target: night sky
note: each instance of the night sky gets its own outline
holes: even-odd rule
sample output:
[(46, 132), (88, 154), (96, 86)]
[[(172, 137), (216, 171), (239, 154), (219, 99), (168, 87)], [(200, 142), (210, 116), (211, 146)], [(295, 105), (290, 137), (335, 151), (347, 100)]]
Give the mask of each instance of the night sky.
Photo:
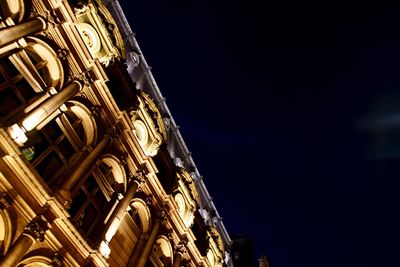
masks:
[(400, 240), (400, 10), (398, 6), (385, 5), (382, 0), (370, 5), (367, 1), (260, 1), (196, 0), (142, 1), (120, 0), (147, 61), (188, 146), (228, 231), (231, 235), (246, 234), (253, 238), (256, 257), (262, 253), (268, 256), (272, 267), (399, 266)]

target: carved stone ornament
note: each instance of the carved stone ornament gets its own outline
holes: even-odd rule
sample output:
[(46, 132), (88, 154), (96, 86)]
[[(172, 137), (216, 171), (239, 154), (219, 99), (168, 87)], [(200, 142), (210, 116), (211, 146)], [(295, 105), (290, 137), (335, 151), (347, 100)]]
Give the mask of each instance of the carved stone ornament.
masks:
[(208, 231), (213, 239), (217, 245), (218, 248), (222, 254), (223, 254), (225, 250), (224, 245), (222, 238), (220, 234), (216, 228), (212, 226), (208, 226)]
[(122, 37), (114, 20), (104, 5), (99, 1), (89, 1), (88, 4), (80, 7), (75, 7), (74, 10), (76, 16), (79, 22), (76, 26), (85, 44), (93, 58), (99, 60), (100, 63), (107, 67), (116, 60), (123, 59), (125, 55), (125, 50)]
[(177, 172), (179, 180), (181, 181), (188, 190), (189, 191), (192, 198), (199, 207), (200, 205), (200, 196), (197, 190), (196, 184), (195, 183), (191, 175), (183, 168), (179, 168)]
[(6, 209), (11, 205), (12, 201), (11, 197), (6, 193), (4, 191), (2, 194), (1, 192), (0, 199), (0, 209), (2, 210)]
[(51, 264), (53, 265), (51, 266), (58, 267), (62, 266), (63, 262), (63, 258), (60, 254), (56, 252), (53, 258)]
[(165, 209), (160, 209), (157, 213), (156, 221), (157, 220), (158, 220), (162, 222), (163, 223), (165, 223), (167, 219), (166, 217), (167, 215), (167, 211), (166, 213)]
[(41, 242), (43, 242), (45, 239), (45, 230), (40, 226), (38, 222), (30, 222), (32, 223), (28, 224), (25, 230), (25, 232)]
[(177, 252), (175, 253), (180, 253), (182, 256), (185, 252), (186, 254), (187, 249), (186, 247), (187, 241), (185, 242), (184, 240), (183, 242), (181, 241), (177, 246), (175, 250)]
[(132, 122), (134, 127), (133, 132), (139, 143), (142, 148), (145, 155), (151, 157), (156, 155), (161, 144), (167, 141), (167, 136), (165, 127), (164, 122), (158, 109), (154, 103), (148, 95), (142, 91), (138, 98), (139, 102), (137, 110), (130, 113)]
[(145, 182), (145, 177), (144, 179), (145, 175), (144, 172), (142, 170), (138, 170), (133, 174), (131, 179), (134, 179), (139, 185), (139, 186)]

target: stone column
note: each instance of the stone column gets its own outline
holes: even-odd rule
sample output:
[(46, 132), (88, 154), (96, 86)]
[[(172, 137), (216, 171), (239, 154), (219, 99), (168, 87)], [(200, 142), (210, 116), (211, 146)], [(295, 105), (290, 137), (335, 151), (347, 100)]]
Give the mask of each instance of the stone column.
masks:
[(8, 58), (15, 67), (19, 72), (25, 79), (27, 81), (34, 91), (39, 93), (45, 91), (47, 87), (47, 85), (43, 78), (38, 71), (35, 66), (28, 54), (25, 50), (22, 49), (15, 52), (8, 56)]
[(144, 180), (141, 173), (140, 174), (136, 174), (131, 179), (129, 183), (124, 197), (117, 205), (110, 216), (104, 228), (102, 235), (107, 244), (110, 242), (117, 229), (112, 229), (110, 234), (110, 226), (115, 225), (114, 227), (118, 227), (118, 226), (122, 219), (125, 214), (126, 210), (133, 198), (139, 186)]
[(142, 251), (144, 246), (146, 243), (148, 239), (148, 235), (146, 233), (142, 233), (139, 237), (139, 238), (132, 253), (128, 262), (126, 266), (131, 267), (136, 267), (135, 263), (136, 263), (139, 256)]
[(26, 227), (24, 231), (14, 243), (10, 249), (4, 257), (0, 262), (0, 267), (16, 266), (25, 254), (34, 243), (38, 240), (41, 242), (43, 242), (45, 238), (45, 230), (40, 226), (38, 222), (32, 222)]
[(88, 176), (88, 173), (106, 148), (110, 145), (112, 141), (112, 137), (107, 133), (103, 138), (90, 153), (73, 171), (70, 177), (66, 179), (66, 180), (58, 191), (57, 195), (59, 199), (63, 204), (67, 208), (69, 208), (72, 201), (71, 193), (79, 182), (81, 185)]
[(144, 267), (150, 255), (154, 245), (159, 232), (160, 226), (161, 228), (161, 223), (165, 216), (165, 212), (161, 212), (161, 214), (156, 218), (155, 223), (152, 230), (148, 240), (140, 255), (136, 265), (136, 267)]
[(19, 39), (28, 35), (36, 33), (46, 29), (46, 22), (43, 18), (39, 17), (37, 17), (30, 20), (14, 26), (7, 27), (0, 29), (0, 48), (5, 46), (6, 45), (16, 41)]
[(22, 127), (27, 131), (29, 131), (33, 129), (64, 104), (68, 100), (77, 94), (81, 90), (82, 86), (79, 81), (73, 81), (59, 92), (53, 96), (48, 99), (37, 107), (24, 118), (21, 123)]
[(19, 122), (14, 124), (8, 128), (8, 132), (12, 138), (18, 145), (22, 146), (28, 140), (25, 133), (35, 128), (39, 125), (44, 126), (47, 122), (48, 118), (64, 104), (68, 100), (77, 94), (83, 86), (77, 81), (73, 81), (61, 91), (53, 96), (49, 98), (42, 103), (37, 107), (30, 106), (25, 109), (30, 111), (27, 116), (23, 113), (24, 117), (18, 120)]

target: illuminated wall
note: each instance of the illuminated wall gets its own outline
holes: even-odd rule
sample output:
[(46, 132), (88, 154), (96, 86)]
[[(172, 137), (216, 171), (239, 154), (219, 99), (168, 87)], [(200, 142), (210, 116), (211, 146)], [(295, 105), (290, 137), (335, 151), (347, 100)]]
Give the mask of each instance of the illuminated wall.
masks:
[(156, 84), (131, 30), (117, 1), (74, 1), (48, 0), (44, 1), (4, 0), (1, 4), (0, 45), (0, 248), (0, 266), (233, 266), (229, 254), (230, 239), (171, 115)]

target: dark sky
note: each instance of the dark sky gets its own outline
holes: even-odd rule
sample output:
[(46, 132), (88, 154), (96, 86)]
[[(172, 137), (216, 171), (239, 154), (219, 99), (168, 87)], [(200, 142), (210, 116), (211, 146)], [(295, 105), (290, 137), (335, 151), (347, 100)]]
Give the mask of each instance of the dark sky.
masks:
[(254, 240), (256, 257), (262, 253), (268, 255), (272, 267), (399, 266), (400, 233), (400, 14), (398, 6), (385, 5), (382, 0), (370, 5), (367, 1), (260, 1), (196, 0), (142, 1), (120, 0), (146, 58), (188, 146), (230, 234), (248, 234)]

